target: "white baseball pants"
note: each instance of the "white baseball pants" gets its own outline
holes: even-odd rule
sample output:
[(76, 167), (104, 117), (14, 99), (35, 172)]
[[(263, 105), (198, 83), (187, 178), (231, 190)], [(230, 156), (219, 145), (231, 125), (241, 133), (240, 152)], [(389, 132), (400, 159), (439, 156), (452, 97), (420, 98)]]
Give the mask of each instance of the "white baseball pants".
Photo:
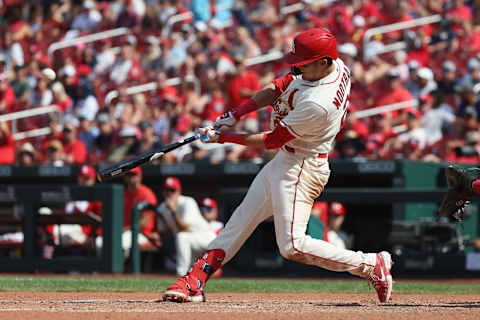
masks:
[(223, 263), (228, 262), (237, 252), (258, 225), (273, 214), (275, 227), (276, 241), (282, 256), (288, 259), (317, 266), (334, 271), (346, 271), (365, 278), (376, 264), (376, 254), (372, 253), (367, 254), (339, 248), (325, 241), (313, 238), (305, 234), (313, 203), (320, 194), (328, 180), (330, 171), (327, 159), (291, 153), (280, 150), (274, 158), (258, 173), (239, 207), (234, 212), (223, 230), (210, 244), (208, 249), (224, 249), (226, 256)]

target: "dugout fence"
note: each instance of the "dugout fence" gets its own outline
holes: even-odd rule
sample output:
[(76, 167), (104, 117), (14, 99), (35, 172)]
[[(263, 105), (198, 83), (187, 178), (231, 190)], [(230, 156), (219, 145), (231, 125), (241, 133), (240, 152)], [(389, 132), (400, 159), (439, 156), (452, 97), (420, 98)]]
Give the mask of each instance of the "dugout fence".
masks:
[[(67, 272), (71, 271), (86, 272), (118, 273), (123, 272), (123, 254), (121, 246), (121, 235), (123, 227), (123, 186), (114, 184), (106, 184), (93, 187), (86, 187), (67, 185), (0, 185), (0, 204), (4, 207), (21, 207), (20, 214), (4, 213), (0, 216), (0, 225), (20, 225), (24, 235), (20, 258), (0, 257), (0, 272), (36, 272), (40, 271), (57, 272)], [(101, 201), (103, 210), (101, 225), (102, 229), (103, 245), (100, 256), (71, 256), (46, 259), (41, 255), (37, 243), (37, 227), (52, 224), (82, 224), (95, 223), (88, 216), (78, 215), (40, 215), (38, 209), (42, 206), (52, 204), (60, 204), (74, 200)]]

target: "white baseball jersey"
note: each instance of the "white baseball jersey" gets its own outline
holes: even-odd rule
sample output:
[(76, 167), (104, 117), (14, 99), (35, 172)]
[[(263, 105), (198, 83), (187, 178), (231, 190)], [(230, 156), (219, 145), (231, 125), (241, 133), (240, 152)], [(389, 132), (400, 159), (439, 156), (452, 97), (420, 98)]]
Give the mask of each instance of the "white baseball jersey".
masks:
[(273, 107), (272, 126), (284, 125), (295, 138), (286, 144), (294, 151), (283, 148), (259, 171), (241, 204), (236, 209), (224, 228), (210, 244), (208, 249), (221, 249), (225, 251), (224, 263), (228, 262), (236, 253), (244, 242), (261, 222), (273, 215), (275, 227), (276, 241), (282, 256), (335, 271), (346, 271), (366, 278), (376, 264), (376, 254), (342, 249), (322, 240), (315, 239), (305, 234), (313, 203), (321, 193), (329, 178), (330, 172), (327, 157), (320, 157), (316, 155), (330, 152), (334, 140), (341, 127), (348, 108), (350, 87), (350, 72), (341, 60), (337, 59), (333, 62), (335, 67), (333, 72), (318, 81), (306, 81), (298, 77), (292, 80), (287, 78), (274, 83), (283, 91)]
[(350, 72), (341, 60), (337, 59), (333, 63), (335, 67), (334, 71), (326, 77), (320, 80), (312, 82), (303, 80), (300, 76), (295, 77), (274, 104), (271, 123), (272, 127), (280, 124), (286, 126), (291, 134), (297, 138), (285, 144), (301, 153), (309, 154), (330, 153), (334, 139), (340, 130), (347, 112), (351, 85), (350, 80)]

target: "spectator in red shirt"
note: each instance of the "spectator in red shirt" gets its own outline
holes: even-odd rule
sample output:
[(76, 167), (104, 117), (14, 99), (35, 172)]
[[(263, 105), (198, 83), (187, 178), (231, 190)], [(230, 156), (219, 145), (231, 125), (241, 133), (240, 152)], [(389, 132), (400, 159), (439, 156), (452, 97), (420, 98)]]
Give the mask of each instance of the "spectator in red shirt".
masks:
[(57, 106), (59, 110), (63, 113), (70, 111), (73, 105), (73, 100), (67, 94), (61, 82), (55, 82), (52, 86), (51, 91), (52, 89), (53, 97), (53, 104)]
[[(230, 108), (236, 107), (240, 105), (245, 101), (252, 97), (255, 92), (259, 90), (261, 86), (257, 74), (253, 71), (247, 69), (241, 56), (236, 56), (235, 61), (236, 73), (229, 83), (227, 89), (230, 106)], [(258, 131), (257, 113), (255, 111), (244, 117), (246, 119), (244, 125), (246, 130), (253, 132)]]
[(342, 6), (337, 6), (331, 11), (333, 11), (328, 22), (328, 29), (336, 36), (337, 40), (341, 43), (349, 41), (355, 30), (352, 20), (351, 15), (346, 7)]
[(460, 35), (464, 35), (466, 33), (470, 33), (472, 29), (472, 13), (470, 8), (465, 4), (465, 0), (454, 0), (452, 8), (446, 12), (446, 18), (453, 22), (453, 26), (452, 27), (455, 32)]
[(0, 164), (13, 164), (15, 160), (15, 146), (13, 137), (8, 126), (6, 122), (0, 122)]
[(4, 114), (9, 113), (13, 111), (12, 109), (15, 102), (15, 95), (14, 91), (10, 85), (8, 81), (8, 79), (5, 73), (1, 74), (0, 75), (0, 114)]
[(77, 139), (76, 135), (77, 131), (75, 126), (72, 122), (68, 122), (64, 125), (63, 132), (63, 143), (65, 155), (65, 161), (67, 164), (82, 163), (86, 161), (87, 157), (87, 150), (85, 144), (81, 140)]
[[(383, 106), (391, 104), (396, 103), (412, 100), (413, 98), (409, 91), (404, 87), (398, 73), (394, 71), (390, 71), (386, 76), (384, 81), (381, 82), (380, 87), (380, 91), (375, 101), (374, 106)], [(404, 111), (398, 111), (388, 112), (386, 116), (391, 120), (392, 120), (392, 124), (400, 124), (406, 121), (406, 117), (397, 117), (400, 115), (404, 115), (413, 108), (413, 103), (412, 106), (402, 109)]]
[(214, 123), (217, 117), (221, 116), (225, 112), (227, 104), (221, 89), (217, 83), (213, 82), (208, 85), (208, 90), (210, 93), (210, 100), (203, 110), (202, 120)]

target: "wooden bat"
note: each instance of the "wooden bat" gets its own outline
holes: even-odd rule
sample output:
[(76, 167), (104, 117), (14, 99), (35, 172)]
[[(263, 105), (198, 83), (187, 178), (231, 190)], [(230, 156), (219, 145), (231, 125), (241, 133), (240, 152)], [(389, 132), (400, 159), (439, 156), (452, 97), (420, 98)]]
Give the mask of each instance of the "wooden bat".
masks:
[(126, 173), (131, 169), (152, 161), (161, 157), (165, 154), (182, 146), (190, 143), (200, 138), (200, 134), (196, 133), (194, 135), (169, 145), (163, 147), (157, 150), (145, 153), (119, 163), (105, 169), (99, 170), (97, 173), (97, 178), (100, 183), (104, 181), (121, 175)]

